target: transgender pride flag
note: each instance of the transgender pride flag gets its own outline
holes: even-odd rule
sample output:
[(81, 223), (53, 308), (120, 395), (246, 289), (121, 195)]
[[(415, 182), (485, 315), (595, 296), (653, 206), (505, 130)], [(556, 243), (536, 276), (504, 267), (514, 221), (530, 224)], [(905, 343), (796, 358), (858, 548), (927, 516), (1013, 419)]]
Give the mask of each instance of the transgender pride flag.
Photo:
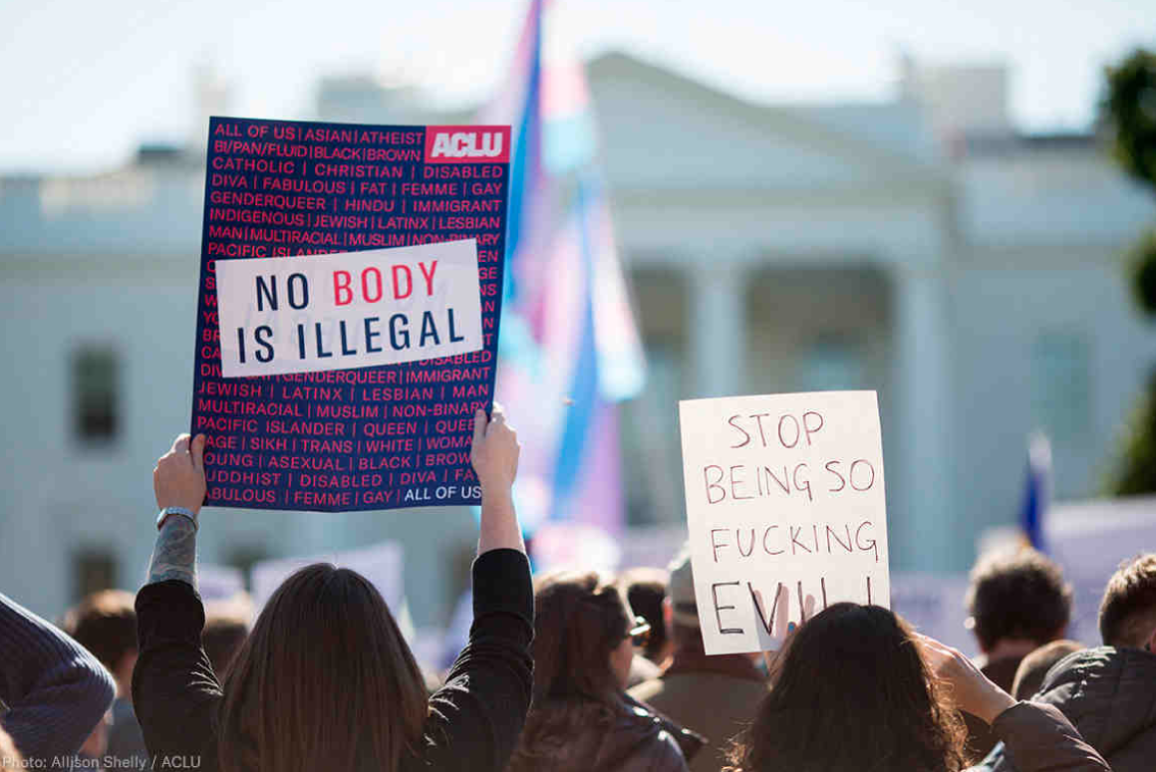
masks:
[(532, 0), (507, 85), (479, 120), (514, 125), (505, 291), (499, 355), (497, 398), (506, 404), (523, 445), (517, 490), (520, 519), (530, 532), (547, 520), (566, 520), (618, 532), (625, 522), (616, 403), (639, 393), (644, 381), (644, 359), (615, 242), (605, 186), (597, 166), (597, 145), (592, 106), (582, 64), (572, 48), (550, 33), (551, 0)]

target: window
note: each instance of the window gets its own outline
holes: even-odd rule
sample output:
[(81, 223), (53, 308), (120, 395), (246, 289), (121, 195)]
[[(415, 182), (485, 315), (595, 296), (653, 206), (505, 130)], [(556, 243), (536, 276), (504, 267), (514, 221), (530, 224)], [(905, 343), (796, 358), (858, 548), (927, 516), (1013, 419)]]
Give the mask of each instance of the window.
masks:
[(74, 428), (76, 438), (85, 444), (107, 443), (116, 439), (120, 426), (120, 363), (115, 351), (104, 347), (83, 347), (74, 353), (72, 363), (72, 381)]
[(116, 587), (117, 573), (116, 559), (110, 552), (98, 549), (89, 549), (77, 553), (73, 560), (74, 576), (74, 598), (81, 599), (95, 592)]
[(864, 387), (866, 381), (863, 351), (857, 340), (839, 335), (822, 335), (810, 341), (804, 349), (798, 364), (799, 370), (799, 391), (852, 390)]
[(681, 441), (677, 420), (668, 420), (671, 410), (676, 410), (681, 389), (681, 364), (676, 346), (668, 342), (647, 341), (646, 350), (647, 359), (646, 388), (638, 397), (622, 404), (618, 412), (620, 445), (622, 456), (622, 481), (626, 505), (626, 521), (633, 526), (677, 521), (682, 515), (681, 483), (672, 486), (671, 481), (681, 481)]
[(1045, 431), (1054, 443), (1071, 445), (1080, 443), (1089, 432), (1091, 395), (1089, 346), (1085, 337), (1077, 332), (1046, 330), (1037, 335), (1030, 352), (1031, 372), (1031, 415), (1034, 427)]

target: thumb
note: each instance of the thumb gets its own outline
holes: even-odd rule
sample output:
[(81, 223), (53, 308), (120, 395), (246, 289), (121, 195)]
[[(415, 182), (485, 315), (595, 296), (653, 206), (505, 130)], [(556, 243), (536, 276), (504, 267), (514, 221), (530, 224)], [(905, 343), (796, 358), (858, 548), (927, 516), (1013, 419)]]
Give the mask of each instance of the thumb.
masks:
[(475, 418), (473, 438), (473, 447), (479, 446), (484, 438), (488, 424), (488, 420), (484, 409), (479, 409), (475, 414)]
[(191, 449), (192, 463), (196, 471), (203, 474), (204, 470), (203, 459), (204, 450), (206, 442), (206, 438), (204, 434), (199, 434), (192, 440)]

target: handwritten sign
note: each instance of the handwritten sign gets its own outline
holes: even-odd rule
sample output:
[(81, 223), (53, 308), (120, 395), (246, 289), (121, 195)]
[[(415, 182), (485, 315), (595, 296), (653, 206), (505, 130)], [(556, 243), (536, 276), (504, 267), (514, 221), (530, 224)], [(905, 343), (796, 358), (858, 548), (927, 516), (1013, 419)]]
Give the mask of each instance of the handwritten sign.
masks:
[(834, 602), (845, 601), (889, 605), (889, 577), (883, 460), (877, 401), (875, 392), (820, 392), (681, 401), (680, 416), (689, 535), (699, 618), (707, 654), (739, 653), (779, 649), (791, 624), (798, 624)]
[(207, 505), (237, 508), (342, 511), (480, 503), (480, 488), (468, 458), (474, 412), (492, 407), (503, 278), (511, 129), (500, 126), (379, 126), (213, 117), (209, 127), (191, 431), (206, 434)]
[(224, 378), (333, 370), (408, 362), (473, 352), (483, 348), (476, 241), (466, 241), (321, 256), (295, 262), (273, 258), (223, 261), (218, 265), (219, 308), (222, 331), (221, 355)]

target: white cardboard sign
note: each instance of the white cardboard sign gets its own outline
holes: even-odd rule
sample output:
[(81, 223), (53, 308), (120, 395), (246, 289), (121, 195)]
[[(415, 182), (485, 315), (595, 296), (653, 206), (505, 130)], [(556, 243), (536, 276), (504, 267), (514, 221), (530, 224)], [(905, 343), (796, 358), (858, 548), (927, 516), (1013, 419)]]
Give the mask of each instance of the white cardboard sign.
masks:
[(248, 258), (216, 261), (222, 372), (226, 378), (323, 371), (383, 365), (445, 357), (477, 351), (483, 347), (479, 274), (475, 239), (406, 247), (301, 257)]
[(680, 415), (688, 525), (697, 604), (706, 654), (721, 654), (776, 650), (781, 646), (789, 626), (803, 621), (839, 600), (890, 606), (884, 475), (880, 424), (875, 391), (802, 393), (681, 401)]

